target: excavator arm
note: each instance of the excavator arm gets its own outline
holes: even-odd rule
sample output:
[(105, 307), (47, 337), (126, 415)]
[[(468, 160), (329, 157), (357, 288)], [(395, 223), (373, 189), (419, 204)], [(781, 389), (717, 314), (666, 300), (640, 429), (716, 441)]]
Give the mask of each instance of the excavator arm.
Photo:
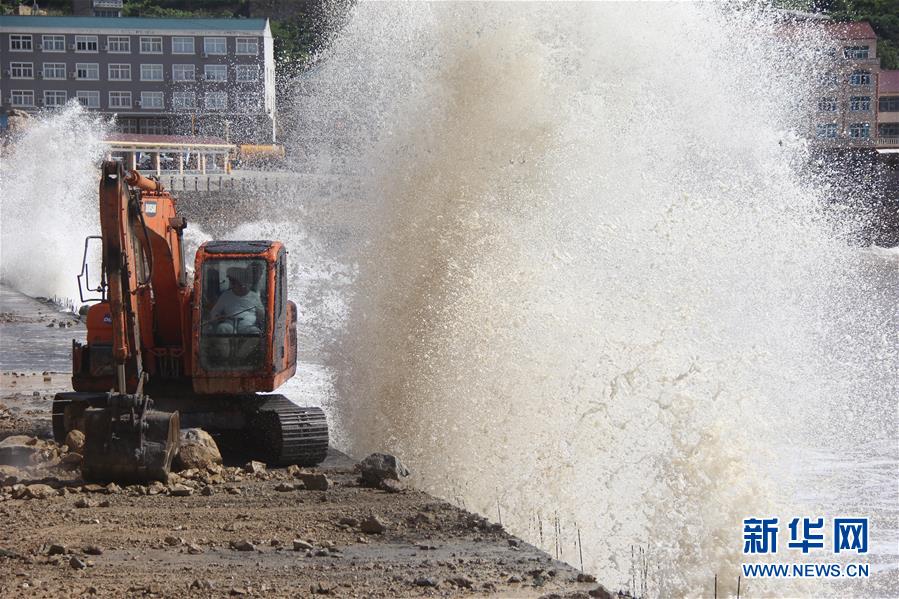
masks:
[[(152, 247), (140, 204), (140, 192), (130, 193), (129, 185), (143, 191), (162, 191), (158, 183), (131, 171), (126, 178), (120, 163), (106, 160), (102, 166), (99, 194), (103, 268), (106, 280), (112, 332), (112, 357), (116, 371), (116, 387), (107, 394), (105, 405), (91, 407), (85, 411), (86, 442), (82, 473), (86, 480), (128, 480), (141, 481), (166, 478), (174, 455), (177, 451), (180, 425), (178, 412), (163, 412), (152, 409), (152, 400), (142, 392), (145, 378), (141, 353), (142, 331), (152, 332), (152, 323), (146, 322), (152, 314)], [(137, 384), (133, 394), (128, 393), (128, 371), (136, 374)]]

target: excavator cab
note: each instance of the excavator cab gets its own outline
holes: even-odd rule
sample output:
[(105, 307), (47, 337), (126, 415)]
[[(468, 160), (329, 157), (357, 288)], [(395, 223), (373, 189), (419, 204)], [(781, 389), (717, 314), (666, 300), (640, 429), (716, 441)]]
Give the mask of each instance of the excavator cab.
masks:
[(214, 241), (203, 244), (197, 253), (195, 269), (196, 276), (195, 329), (194, 390), (199, 393), (272, 390), (293, 374), (295, 367), (296, 335), (295, 331), (296, 307), (287, 300), (286, 277), (286, 252), (281, 242), (265, 241)]

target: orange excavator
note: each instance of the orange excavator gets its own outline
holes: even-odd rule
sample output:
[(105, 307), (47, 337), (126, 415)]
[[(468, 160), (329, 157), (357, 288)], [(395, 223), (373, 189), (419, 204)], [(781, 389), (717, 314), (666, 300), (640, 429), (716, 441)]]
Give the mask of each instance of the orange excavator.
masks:
[[(226, 443), (237, 443), (242, 453), (275, 465), (317, 465), (327, 456), (328, 432), (326, 417), (319, 407), (299, 407), (282, 395), (269, 394), (293, 376), (296, 370), (296, 305), (287, 299), (287, 250), (280, 241), (208, 241), (199, 248), (194, 261), (194, 281), (189, 283), (183, 250), (185, 219), (177, 215), (176, 201), (158, 182), (131, 171), (126, 174), (118, 161), (103, 162), (99, 193), (101, 235), (86, 238), (83, 267), (78, 279), (83, 302), (95, 302), (87, 311), (87, 343), (73, 342), (73, 392), (56, 394), (53, 404), (53, 433), (61, 444), (73, 428), (86, 434), (81, 476), (86, 480), (136, 482), (166, 479), (178, 449), (181, 427), (201, 427)], [(102, 247), (102, 272), (91, 275), (89, 264), (90, 248), (98, 242)]]

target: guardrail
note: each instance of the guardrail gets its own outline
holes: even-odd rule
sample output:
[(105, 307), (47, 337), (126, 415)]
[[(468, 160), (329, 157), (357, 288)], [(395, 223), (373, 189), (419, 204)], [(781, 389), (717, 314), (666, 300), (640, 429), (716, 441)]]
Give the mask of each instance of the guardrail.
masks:
[(892, 148), (899, 147), (899, 137), (878, 137), (876, 140), (877, 147), (886, 148)]

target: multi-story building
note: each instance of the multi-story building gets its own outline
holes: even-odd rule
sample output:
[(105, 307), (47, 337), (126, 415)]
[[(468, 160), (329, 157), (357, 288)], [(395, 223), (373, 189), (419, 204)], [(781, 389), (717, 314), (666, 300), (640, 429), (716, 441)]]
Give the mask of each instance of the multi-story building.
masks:
[(882, 70), (878, 79), (878, 134), (877, 143), (878, 147), (893, 148), (899, 148), (899, 70)]
[(77, 16), (116, 17), (121, 17), (123, 10), (123, 0), (73, 0), (72, 4), (73, 14)]
[(124, 133), (215, 136), (246, 143), (274, 142), (276, 119), (274, 54), (268, 19), (206, 19), (0, 16), (0, 112), (13, 108), (31, 111), (54, 109), (76, 98), (88, 110), (115, 116), (116, 128)]
[(871, 145), (875, 133), (877, 98), (877, 80), (880, 69), (877, 54), (877, 36), (868, 22), (845, 23), (817, 22), (824, 29), (829, 42), (824, 49), (827, 67), (821, 74), (813, 126), (813, 136), (818, 140), (829, 145), (845, 147), (866, 147)]

